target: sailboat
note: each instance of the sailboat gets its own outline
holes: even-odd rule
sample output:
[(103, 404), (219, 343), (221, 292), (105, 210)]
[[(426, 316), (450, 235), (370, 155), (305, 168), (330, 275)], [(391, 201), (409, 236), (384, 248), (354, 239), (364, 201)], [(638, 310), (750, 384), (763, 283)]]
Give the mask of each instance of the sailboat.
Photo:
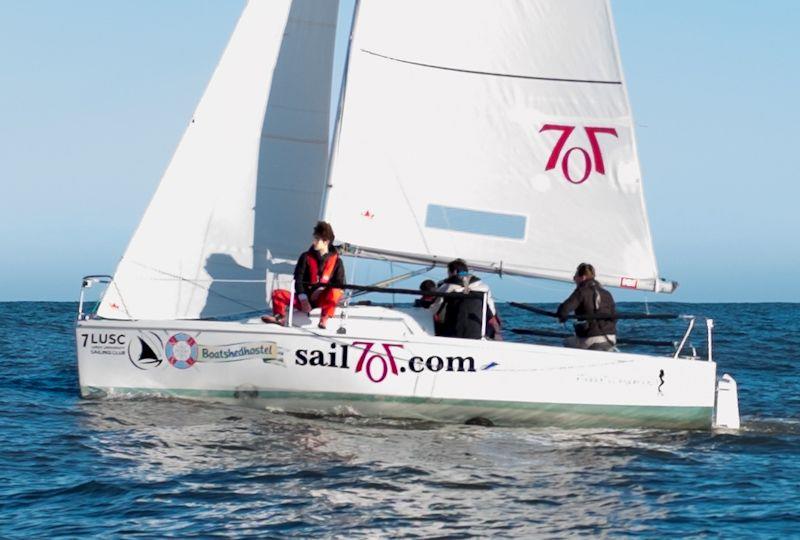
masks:
[(356, 4), (338, 106), (331, 98), (338, 3), (333, 0), (249, 0), (209, 84), (142, 219), (113, 276), (84, 277), (83, 287), (106, 286), (96, 311), (84, 313), (83, 293), (75, 330), (81, 395), (88, 397), (143, 395), (237, 402), (288, 412), (414, 418), (445, 422), (483, 421), (499, 425), (613, 426), (681, 428), (739, 427), (736, 382), (727, 374), (719, 377), (712, 355), (712, 321), (707, 321), (708, 357), (702, 358), (685, 347), (689, 331), (673, 353), (665, 356), (565, 348), (543, 344), (436, 337), (428, 310), (346, 303), (325, 330), (317, 327), (319, 311), (290, 313), (287, 326), (264, 325), (259, 318), (274, 287), (290, 288), (295, 258), (307, 248), (316, 219), (330, 221), (348, 256), (432, 267), (462, 257), (475, 271), (570, 282), (576, 263), (591, 260), (605, 286), (669, 293), (677, 284), (659, 277), (645, 205), (633, 124), (609, 3), (605, 0), (362, 0)]

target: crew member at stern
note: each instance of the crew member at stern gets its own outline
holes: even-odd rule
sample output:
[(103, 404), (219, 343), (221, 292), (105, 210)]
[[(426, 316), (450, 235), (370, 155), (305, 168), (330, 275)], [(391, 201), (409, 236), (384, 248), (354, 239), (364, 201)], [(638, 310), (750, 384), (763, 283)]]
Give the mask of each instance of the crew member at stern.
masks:
[(566, 347), (597, 350), (610, 350), (614, 348), (616, 341), (615, 303), (612, 295), (595, 280), (595, 269), (591, 264), (582, 263), (577, 267), (573, 280), (576, 284), (576, 288), (573, 292), (557, 309), (557, 314), (560, 322), (566, 322), (569, 314), (574, 311), (579, 320), (583, 314), (593, 318), (581, 321), (574, 325), (576, 335), (565, 339), (564, 343)]
[[(336, 287), (346, 284), (344, 267), (337, 250), (332, 244), (335, 237), (331, 224), (319, 220), (313, 230), (312, 246), (298, 258), (294, 273), (295, 287), (294, 308), (309, 313), (313, 307), (319, 307), (321, 311), (319, 327), (325, 329), (328, 319), (334, 315), (335, 308), (343, 296), (343, 290)], [(290, 290), (278, 289), (272, 293), (273, 316), (262, 316), (263, 321), (269, 323), (283, 324), (291, 297)]]

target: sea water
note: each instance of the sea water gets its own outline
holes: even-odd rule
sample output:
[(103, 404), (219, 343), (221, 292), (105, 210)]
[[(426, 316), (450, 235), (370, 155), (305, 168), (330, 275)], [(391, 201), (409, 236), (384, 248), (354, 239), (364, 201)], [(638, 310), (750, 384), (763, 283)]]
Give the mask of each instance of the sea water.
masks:
[[(800, 537), (800, 304), (657, 304), (649, 309), (710, 316), (716, 320), (714, 355), (721, 372), (730, 372), (739, 383), (743, 430), (726, 431), (494, 428), (353, 417), (305, 418), (241, 407), (165, 399), (82, 400), (78, 395), (73, 322), (75, 303), (0, 303), (0, 537), (256, 537), (561, 537), (569, 535), (667, 537)], [(620, 322), (621, 336), (679, 339), (683, 321), (641, 323)], [(551, 321), (501, 305), (506, 327), (559, 328)], [(692, 343), (703, 353), (703, 327)], [(624, 305), (625, 310), (642, 310), (642, 305)]]

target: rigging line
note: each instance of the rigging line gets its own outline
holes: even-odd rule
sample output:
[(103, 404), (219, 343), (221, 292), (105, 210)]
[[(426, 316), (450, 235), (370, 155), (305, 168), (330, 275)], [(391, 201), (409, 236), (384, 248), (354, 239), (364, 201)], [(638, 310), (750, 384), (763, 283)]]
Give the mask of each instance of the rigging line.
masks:
[[(205, 230), (203, 234), (201, 257), (204, 260), (207, 254), (209, 236), (212, 222), (214, 218), (213, 208), (207, 219)], [(194, 279), (197, 280), (201, 274), (201, 267), (199, 259), (194, 274)], [(186, 305), (191, 305), (194, 298), (195, 289), (190, 289), (189, 293), (189, 297)], [(178, 286), (178, 299), (176, 303), (176, 312), (180, 309), (181, 286)], [(182, 268), (178, 269), (183, 273), (182, 272)]]
[(397, 184), (405, 201), (407, 206), (413, 217), (415, 225), (417, 229), (427, 254), (432, 255), (429, 247), (426, 240), (424, 232), (421, 226), (418, 218), (402, 184), (401, 180), (397, 174), (394, 175)]
[(133, 319), (133, 317), (130, 313), (127, 307), (126, 303), (119, 287), (115, 280), (112, 278), (111, 282), (116, 290), (124, 309), (126, 314), (132, 319)]
[(202, 285), (199, 283), (185, 277), (177, 275), (134, 261), (128, 261), (143, 268), (144, 268), (160, 274), (168, 276), (180, 281), (184, 281), (190, 284), (207, 291), (209, 293), (220, 297), (229, 301), (247, 308), (253, 311), (263, 311), (263, 307), (256, 307), (245, 303), (227, 296)]
[[(392, 292), (392, 308), (394, 308), (396, 303), (396, 296), (394, 292)], [(394, 275), (393, 266), (393, 261), (389, 260), (390, 270), (390, 275)]]
[[(413, 218), (414, 223), (424, 247), (427, 255), (432, 256), (432, 254), (426, 240), (425, 235), (415, 211), (401, 181), (399, 176), (395, 173), (393, 176), (398, 187), (402, 195), (407, 207)], [(394, 161), (390, 154), (386, 153), (385, 156), (391, 163), (394, 167)], [(396, 172), (397, 168), (393, 167)]]
[[(348, 309), (354, 295), (354, 290), (348, 290), (345, 296), (344, 301), (340, 315), (340, 323), (339, 330), (343, 334), (348, 313)], [(358, 252), (356, 251), (352, 258), (351, 272), (350, 275), (351, 282), (356, 282), (356, 273), (358, 258)]]
[[(244, 279), (198, 279), (196, 280), (189, 280), (197, 284), (204, 283), (266, 283), (267, 279), (254, 279), (250, 280)], [(143, 278), (142, 281), (154, 281), (152, 282), (165, 281), (170, 282), (187, 278), (180, 278), (166, 277), (164, 278)]]
[[(204, 283), (266, 283), (266, 279), (254, 279), (250, 280), (246, 279), (198, 279), (196, 280), (190, 280), (197, 284)], [(140, 278), (141, 281), (150, 281), (157, 282), (162, 281), (171, 282), (182, 279), (187, 279), (183, 278), (163, 277), (165, 278)], [(136, 277), (131, 279), (137, 279)]]
[(455, 231), (449, 219), (448, 213), (445, 208), (442, 208), (442, 214), (445, 220), (447, 227), (448, 231), (447, 232), (446, 237), (449, 242), (451, 246), (452, 252), (454, 254), (458, 254), (458, 251), (455, 245), (454, 236), (453, 231)]
[(623, 85), (621, 81), (596, 80), (588, 79), (577, 79), (546, 77), (521, 75), (504, 73), (488, 72), (458, 68), (447, 67), (396, 58), (385, 55), (364, 49), (360, 49), (361, 52), (385, 59), (401, 63), (422, 67), (447, 71), (471, 74), (531, 80), (592, 84)]

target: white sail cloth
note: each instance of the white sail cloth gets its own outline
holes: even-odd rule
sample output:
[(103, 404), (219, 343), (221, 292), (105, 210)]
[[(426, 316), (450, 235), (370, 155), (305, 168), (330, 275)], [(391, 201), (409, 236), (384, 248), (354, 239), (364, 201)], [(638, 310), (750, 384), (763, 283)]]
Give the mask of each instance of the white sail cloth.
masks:
[(161, 182), (116, 271), (113, 283), (103, 298), (98, 314), (105, 318), (166, 319), (213, 317), (266, 307), (264, 281), (266, 269), (284, 270), (282, 262), (294, 258), (309, 245), (312, 224), (318, 217), (328, 160), (332, 62), (338, 6), (337, 0), (250, 0)]
[(462, 258), (481, 269), (569, 281), (578, 262), (592, 262), (603, 284), (669, 292), (674, 286), (659, 279), (645, 207), (631, 113), (622, 75), (610, 11), (607, 0), (361, 0), (351, 45), (345, 93), (326, 201), (325, 217), (335, 226), (337, 237), (372, 255), (423, 262)]

